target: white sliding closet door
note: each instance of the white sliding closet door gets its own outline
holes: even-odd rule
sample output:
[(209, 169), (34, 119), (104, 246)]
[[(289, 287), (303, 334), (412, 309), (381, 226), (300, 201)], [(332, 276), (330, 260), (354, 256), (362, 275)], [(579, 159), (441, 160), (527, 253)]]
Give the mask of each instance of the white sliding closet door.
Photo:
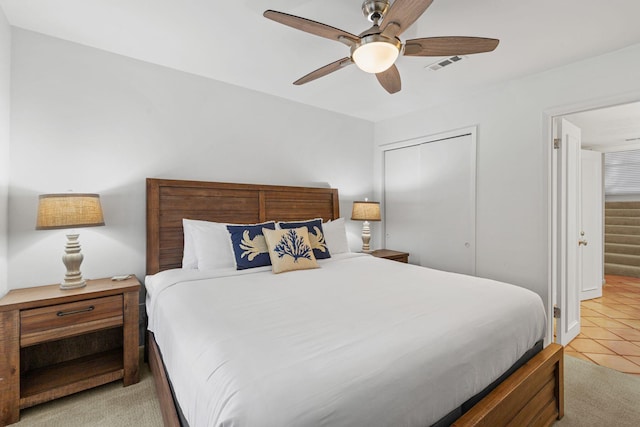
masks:
[(410, 256), (408, 261), (413, 264), (420, 264), (421, 240), (416, 237), (416, 230), (420, 230), (422, 223), (422, 214), (420, 208), (420, 191), (419, 187), (420, 177), (420, 146), (414, 146), (385, 152), (385, 205), (384, 209), (385, 233), (385, 248), (408, 252)]
[(385, 225), (386, 248), (409, 251), (411, 263), (442, 270), (475, 275), (475, 175), (475, 142), (471, 134), (417, 144), (385, 152)]
[(422, 265), (442, 270), (475, 275), (475, 149), (472, 145), (471, 134), (458, 137), (421, 144), (421, 195), (423, 218), (422, 247), (421, 253)]

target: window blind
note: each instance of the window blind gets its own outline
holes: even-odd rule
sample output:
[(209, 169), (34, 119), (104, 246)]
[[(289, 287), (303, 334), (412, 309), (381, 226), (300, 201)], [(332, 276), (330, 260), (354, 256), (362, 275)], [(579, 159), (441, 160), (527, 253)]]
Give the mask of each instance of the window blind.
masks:
[(605, 195), (619, 195), (640, 194), (640, 150), (629, 150), (631, 151), (611, 152), (605, 153), (604, 167), (605, 171)]

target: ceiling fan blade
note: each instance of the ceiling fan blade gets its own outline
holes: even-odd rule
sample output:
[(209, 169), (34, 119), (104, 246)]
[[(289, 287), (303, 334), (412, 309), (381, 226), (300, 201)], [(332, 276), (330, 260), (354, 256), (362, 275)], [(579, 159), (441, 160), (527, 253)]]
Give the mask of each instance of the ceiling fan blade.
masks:
[(268, 10), (264, 12), (263, 16), (277, 22), (305, 32), (341, 42), (350, 47), (360, 41), (359, 37), (347, 32), (321, 23), (304, 18), (272, 10)]
[(353, 63), (350, 57), (346, 57), (329, 64), (322, 67), (308, 74), (297, 80), (292, 84), (296, 85), (301, 85), (312, 81), (352, 64)]
[(407, 40), (405, 44), (404, 55), (409, 56), (447, 56), (473, 54), (493, 51), (499, 45), (499, 40), (490, 38), (472, 37), (453, 36), (451, 37), (435, 37)]
[(379, 82), (388, 93), (393, 94), (401, 90), (401, 80), (399, 72), (396, 66), (392, 65), (391, 67), (383, 72), (375, 74)]
[(426, 10), (434, 0), (395, 0), (391, 5), (389, 9), (386, 13), (382, 22), (382, 35), (393, 38), (398, 36), (412, 25)]

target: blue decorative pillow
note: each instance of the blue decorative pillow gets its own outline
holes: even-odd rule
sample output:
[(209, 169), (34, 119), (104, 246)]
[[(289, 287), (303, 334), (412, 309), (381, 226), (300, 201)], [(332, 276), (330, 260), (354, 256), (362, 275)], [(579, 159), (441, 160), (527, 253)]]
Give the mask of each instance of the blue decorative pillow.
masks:
[(253, 225), (227, 225), (227, 229), (230, 234), (232, 247), (234, 252), (237, 270), (240, 270), (271, 265), (268, 248), (262, 230), (264, 228), (275, 230), (275, 222), (272, 221)]
[(297, 222), (279, 222), (278, 224), (281, 229), (291, 229), (295, 228), (306, 227), (308, 231), (310, 241), (314, 256), (317, 259), (323, 259), (330, 258), (331, 255), (325, 241), (321, 218), (315, 218), (317, 219)]

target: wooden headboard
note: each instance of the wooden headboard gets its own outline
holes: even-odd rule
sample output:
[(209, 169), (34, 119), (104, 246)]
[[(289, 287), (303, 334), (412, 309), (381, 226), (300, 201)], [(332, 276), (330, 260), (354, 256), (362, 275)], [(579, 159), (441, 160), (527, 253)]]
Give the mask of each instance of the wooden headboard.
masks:
[(146, 273), (153, 274), (168, 269), (181, 267), (184, 241), (182, 225), (182, 218), (229, 223), (256, 223), (271, 220), (301, 220), (313, 218), (321, 218), (325, 221), (339, 218), (338, 190), (329, 188), (300, 187), (172, 180), (147, 178), (147, 252)]

